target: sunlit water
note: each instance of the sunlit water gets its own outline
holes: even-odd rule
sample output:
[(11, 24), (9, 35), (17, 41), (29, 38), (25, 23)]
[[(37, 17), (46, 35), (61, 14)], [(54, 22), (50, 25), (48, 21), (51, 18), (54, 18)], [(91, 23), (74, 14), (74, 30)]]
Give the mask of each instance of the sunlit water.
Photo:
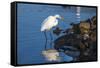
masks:
[[(51, 63), (46, 60), (45, 59), (42, 54), (43, 49), (44, 51), (45, 39), (44, 34), (40, 31), (41, 27), (41, 24), (45, 18), (46, 18), (50, 15), (53, 15), (58, 14), (64, 17), (65, 21), (63, 21), (59, 20), (59, 24), (58, 26), (63, 29), (69, 28), (70, 26), (69, 24), (72, 22), (77, 22), (76, 13), (76, 9), (75, 7), (71, 7), (63, 8), (62, 6), (58, 6), (54, 5), (56, 6), (46, 5), (42, 5), (26, 4), (20, 4), (22, 3), (18, 4), (17, 13), (18, 14), (17, 17), (18, 22), (17, 23), (18, 27), (17, 28), (18, 32), (17, 37), (18, 37), (17, 42), (18, 40), (17, 50), (18, 64), (29, 64), (46, 63)], [(85, 20), (92, 17), (92, 16), (96, 15), (96, 10), (95, 8), (91, 8), (81, 7), (80, 21), (81, 20)], [(71, 61), (73, 58), (69, 56), (64, 54), (65, 53), (60, 53), (61, 59), (60, 63), (61, 62), (65, 61), (67, 62)], [(54, 40), (58, 37), (55, 35), (53, 35)], [(48, 48), (50, 48), (51, 47), (49, 43), (47, 44)], [(50, 39), (50, 35), (48, 33), (48, 39)]]

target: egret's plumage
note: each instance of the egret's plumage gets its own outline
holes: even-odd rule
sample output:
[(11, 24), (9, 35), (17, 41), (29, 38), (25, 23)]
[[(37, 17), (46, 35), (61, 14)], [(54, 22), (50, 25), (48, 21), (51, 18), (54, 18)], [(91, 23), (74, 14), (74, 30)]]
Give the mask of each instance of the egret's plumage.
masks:
[[(53, 16), (48, 16), (43, 22), (41, 26), (41, 31), (44, 31), (45, 39), (46, 37), (45, 49), (48, 47), (46, 47), (47, 43), (47, 38), (46, 31), (48, 31), (54, 27), (58, 25), (58, 18), (61, 19), (60, 15), (57, 14)], [(53, 41), (52, 34), (51, 32), (50, 34), (51, 38), (51, 42), (50, 45), (52, 45), (52, 39)]]
[(41, 31), (47, 31), (58, 25), (58, 21), (57, 18), (61, 18), (60, 15), (56, 14), (55, 16), (50, 16), (46, 18), (43, 22), (41, 27)]

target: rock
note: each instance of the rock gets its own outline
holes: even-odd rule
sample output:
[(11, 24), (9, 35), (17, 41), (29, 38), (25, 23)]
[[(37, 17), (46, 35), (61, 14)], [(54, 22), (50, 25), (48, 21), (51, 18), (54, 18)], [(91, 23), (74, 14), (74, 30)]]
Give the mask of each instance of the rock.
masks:
[(59, 36), (62, 30), (62, 28), (61, 30), (58, 26), (54, 31), (53, 29), (53, 33), (58, 36)]
[(79, 25), (79, 26), (81, 33), (81, 34), (88, 33), (89, 33), (90, 27), (90, 23), (86, 22), (81, 22)]
[[(54, 42), (54, 47), (57, 51), (65, 53), (65, 54), (73, 57), (77, 57), (74, 59), (78, 59), (74, 61), (85, 61), (96, 60), (97, 54), (97, 41), (96, 43), (97, 39), (97, 31), (96, 33), (97, 29), (96, 30), (97, 26), (96, 16), (95, 16), (89, 20), (93, 21), (92, 22), (86, 21), (88, 20), (84, 21), (81, 21), (81, 22), (77, 24), (71, 23), (72, 28), (69, 28), (65, 30), (64, 31), (65, 34), (57, 38)], [(74, 33), (71, 33), (72, 32)]]

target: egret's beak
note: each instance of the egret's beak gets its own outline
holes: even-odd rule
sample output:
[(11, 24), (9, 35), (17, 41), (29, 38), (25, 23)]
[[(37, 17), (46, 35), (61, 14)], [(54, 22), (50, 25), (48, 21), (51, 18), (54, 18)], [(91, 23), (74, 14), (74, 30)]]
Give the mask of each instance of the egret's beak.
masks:
[(64, 17), (61, 17), (61, 20), (64, 20)]

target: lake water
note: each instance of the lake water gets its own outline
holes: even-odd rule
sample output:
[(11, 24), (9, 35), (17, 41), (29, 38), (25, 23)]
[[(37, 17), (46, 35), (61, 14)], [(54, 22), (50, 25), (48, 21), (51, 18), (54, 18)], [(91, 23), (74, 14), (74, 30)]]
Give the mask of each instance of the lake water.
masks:
[[(18, 32), (17, 37), (18, 37), (17, 42), (18, 40), (17, 50), (18, 64), (36, 64), (45, 63), (49, 63), (42, 55), (42, 53), (41, 53), (44, 49), (45, 42), (45, 38), (43, 32), (40, 31), (41, 27), (41, 23), (45, 20), (44, 19), (51, 15), (59, 14), (59, 15), (63, 16), (66, 21), (66, 22), (59, 20), (59, 25), (57, 25), (63, 29), (69, 28), (70, 26), (69, 24), (72, 22), (76, 22), (77, 24), (76, 11), (76, 7), (68, 6), (65, 8), (61, 6), (51, 5), (44, 5), (40, 4), (42, 5), (37, 4), (39, 5), (33, 4), (23, 4), (19, 3), (17, 6), (17, 21), (18, 19), (17, 24), (18, 27), (17, 28)], [(91, 17), (96, 15), (96, 10), (95, 8), (87, 7), (89, 8), (85, 7), (81, 7), (80, 18), (80, 20), (85, 20), (89, 18), (91, 18)], [(72, 57), (66, 55), (62, 53), (60, 55), (62, 58), (61, 62), (65, 61), (68, 62), (73, 59), (72, 58)], [(48, 39), (50, 39), (50, 35), (48, 33)], [(57, 36), (53, 35), (54, 38), (57, 38)], [(49, 43), (48, 45), (48, 49), (50, 47)]]

